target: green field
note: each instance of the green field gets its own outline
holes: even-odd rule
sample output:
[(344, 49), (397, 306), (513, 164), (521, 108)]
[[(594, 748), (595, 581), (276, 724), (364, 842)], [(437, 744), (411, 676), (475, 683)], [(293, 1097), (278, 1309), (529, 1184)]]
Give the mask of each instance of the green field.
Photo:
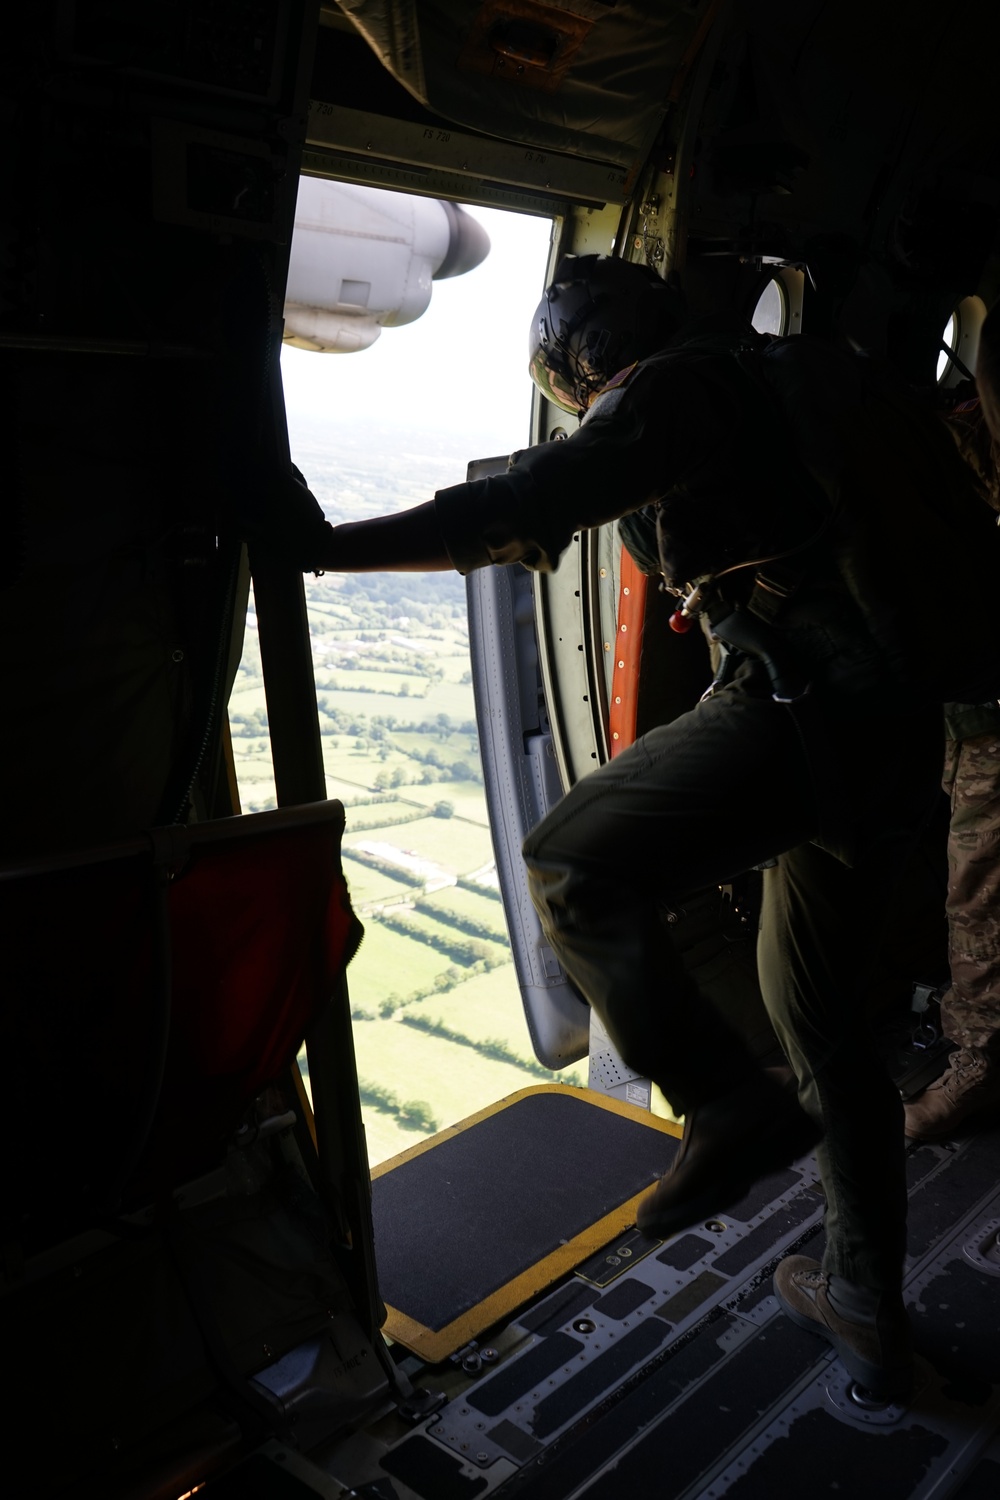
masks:
[[(432, 911), (418, 914), (404, 904), (423, 896), (423, 889), (350, 858), (350, 847), (371, 842), (416, 855), (456, 877), (492, 869), (493, 857), (475, 736), (467, 729), (475, 719), (465, 624), (463, 587), (457, 579), (373, 578), (368, 583), (333, 577), (307, 582), (328, 796), (344, 801), (347, 819), (344, 866), (354, 905), (366, 926), (365, 938), (347, 974), (370, 1160), (375, 1164), (426, 1137), (426, 1130), (400, 1116), (413, 1101), (423, 1101), (439, 1127), (452, 1124), (519, 1089), (539, 1084), (498, 900), (453, 886), (432, 890)], [(266, 737), (266, 706), (253, 616), (231, 702), (234, 752), (243, 805), (251, 810), (274, 804), (273, 775)], [(451, 953), (386, 927), (377, 914), (383, 904), (401, 904), (401, 914), (418, 932), (435, 936)], [(461, 944), (476, 944), (500, 965), (484, 973), (468, 970)], [(434, 910), (485, 926), (488, 936), (460, 929), (434, 915)], [(434, 1036), (404, 1023), (407, 1015), (453, 1034)], [(564, 1082), (585, 1082), (585, 1064), (559, 1074)], [(509, 1048), (513, 1061), (485, 1054), (487, 1043)], [(451, 804), (452, 816), (432, 816), (438, 804)], [(379, 1007), (392, 998), (396, 1010), (381, 1016)], [(366, 1088), (378, 1092), (380, 1104), (365, 1100)], [(393, 794), (386, 800), (370, 800), (380, 789)], [(401, 1003), (416, 992), (425, 997)]]
[(377, 1010), (379, 1003), (393, 993), (401, 996), (430, 984), (436, 975), (449, 966), (452, 961), (424, 944), (390, 930), (373, 918), (365, 919), (365, 938), (349, 969), (348, 984), (352, 1005)]
[[(352, 780), (330, 774), (328, 767), (326, 776), (327, 796), (344, 801), (350, 820), (350, 809), (353, 802), (360, 798), (367, 799), (371, 794), (372, 790), (367, 781), (360, 778), (370, 774), (368, 767), (361, 767), (358, 779)], [(410, 797), (409, 787), (406, 795)], [(439, 800), (439, 795), (432, 800)]]
[[(429, 914), (414, 910), (401, 910), (398, 915), (415, 934), (414, 941), (420, 941), (423, 936), (429, 940), (427, 944), (440, 953), (447, 963), (465, 966), (461, 951), (466, 944), (493, 965), (506, 963), (510, 958), (510, 950), (505, 938), (500, 941), (491, 940), (476, 933), (466, 933), (451, 925), (439, 921)], [(459, 945), (459, 954), (448, 953), (448, 947)]]
[(353, 905), (362, 915), (366, 906), (372, 903), (393, 902), (412, 899), (417, 889), (407, 882), (397, 880), (387, 873), (372, 869), (349, 857), (344, 857), (344, 873), (348, 881)]
[[(388, 694), (395, 700), (399, 699), (404, 681), (410, 693), (422, 699), (427, 680), (417, 668), (401, 666), (369, 669), (360, 668), (348, 670), (343, 667), (327, 666), (317, 662), (315, 675), (317, 688), (322, 691), (335, 693), (340, 697), (344, 695), (361, 695), (366, 701), (361, 703), (345, 702), (344, 706), (361, 712), (365, 712), (367, 699)], [(390, 709), (377, 711), (394, 712)]]
[(407, 803), (417, 803), (429, 808), (441, 801), (451, 802), (457, 816), (488, 828), (488, 820), (483, 787), (474, 782), (436, 781), (428, 784), (407, 784), (399, 790)]
[[(470, 717), (471, 689), (468, 685), (444, 680), (429, 684), (426, 679), (401, 675), (398, 679), (399, 693), (393, 693), (389, 676), (380, 677), (377, 685), (378, 691), (362, 692), (351, 681), (362, 674), (342, 672), (324, 665), (316, 671), (317, 690), (323, 693), (334, 693), (341, 707), (368, 718), (393, 716), (402, 720), (426, 719), (432, 721), (438, 713), (445, 712), (457, 720)], [(407, 696), (403, 692), (404, 687), (410, 688)]]
[[(244, 812), (263, 811), (276, 806), (273, 766), (269, 750), (264, 741), (241, 742), (234, 739), (241, 807)], [(239, 754), (243, 745), (252, 753)]]
[(394, 746), (402, 750), (407, 757), (421, 757), (433, 750), (440, 758), (441, 763), (449, 766), (459, 761), (466, 763), (477, 778), (479, 774), (478, 749), (472, 736), (453, 733), (445, 735), (401, 732), (397, 730), (393, 732), (392, 738)]
[[(497, 1039), (505, 1042), (526, 1061), (535, 1062), (526, 1020), (512, 964), (485, 974), (472, 976), (447, 994), (433, 996), (415, 1006), (403, 1010), (400, 1014), (417, 1011), (431, 1019), (440, 1021), (449, 1029), (480, 1043)], [(584, 1087), (587, 1077), (587, 1063), (585, 1059), (559, 1071), (559, 1081)]]
[[(443, 818), (427, 817), (400, 827), (391, 841), (403, 850), (414, 852), (443, 866), (457, 875), (470, 873), (493, 861), (493, 854), (489, 831), (485, 826), (458, 818)], [(356, 838), (348, 836), (347, 843), (357, 842), (367, 837), (360, 832)]]
[[(505, 1096), (539, 1081), (514, 1065), (484, 1058), (468, 1048), (437, 1037), (428, 1036), (394, 1019), (356, 1023), (355, 1038), (358, 1074), (360, 1079), (373, 1079), (393, 1090), (401, 1099), (427, 1101), (440, 1128), (455, 1123)], [(364, 1114), (370, 1160), (373, 1165), (423, 1139), (422, 1132), (402, 1128), (394, 1117), (376, 1109), (366, 1108)]]
[(499, 941), (506, 942), (506, 928), (501, 904), (487, 895), (483, 895), (455, 885), (434, 893), (424, 898), (425, 909), (443, 912), (470, 919), (491, 929)]
[(417, 809), (394, 798), (392, 801), (356, 805), (352, 809), (349, 825), (352, 832), (377, 832), (384, 829), (406, 824), (413, 816)]

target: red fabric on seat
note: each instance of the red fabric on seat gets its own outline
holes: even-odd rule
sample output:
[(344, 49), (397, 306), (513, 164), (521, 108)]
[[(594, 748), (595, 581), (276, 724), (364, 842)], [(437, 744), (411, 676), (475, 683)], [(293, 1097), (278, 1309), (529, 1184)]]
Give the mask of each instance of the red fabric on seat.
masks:
[(311, 1018), (331, 992), (348, 958), (354, 920), (339, 867), (339, 830), (328, 826), (271, 835), (220, 849), (193, 853), (190, 866), (171, 887), (169, 901), (173, 942), (173, 1032), (186, 1055), (204, 1076), (238, 1078), (248, 1099), (289, 1063)]
[(0, 1041), (16, 1064), (7, 1088), (15, 1128), (3, 1157), (7, 1196), (4, 1217), (14, 1233), (27, 1223), (113, 1212), (124, 1183), (126, 1207), (148, 1202), (217, 1164), (255, 1096), (289, 1067), (311, 1021), (334, 995), (363, 932), (351, 909), (339, 859), (344, 808), (333, 800), (180, 828), (158, 829), (116, 844), (59, 852), (0, 867), (0, 937), (6, 957), (4, 1005), (0, 1008)]
[(352, 910), (340, 866), (341, 824), (327, 822), (244, 837), (224, 844), (194, 849), (169, 891), (173, 976), (170, 1044), (159, 1110), (133, 1193), (160, 1190), (203, 1168), (208, 1156), (230, 1135), (260, 1090), (283, 1073), (297, 1053), (310, 1022), (331, 998), (363, 932)]

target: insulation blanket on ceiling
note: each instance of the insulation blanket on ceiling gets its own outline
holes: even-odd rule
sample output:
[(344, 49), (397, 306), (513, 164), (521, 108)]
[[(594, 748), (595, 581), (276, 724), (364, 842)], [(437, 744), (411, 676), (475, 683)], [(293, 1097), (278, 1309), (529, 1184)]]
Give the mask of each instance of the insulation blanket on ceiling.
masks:
[(340, 0), (340, 5), (394, 77), (433, 112), (461, 126), (543, 149), (583, 155), (633, 171), (645, 160), (662, 120), (671, 88), (710, 0), (691, 6), (664, 0), (548, 0), (482, 0), (477, 6), (465, 0)]

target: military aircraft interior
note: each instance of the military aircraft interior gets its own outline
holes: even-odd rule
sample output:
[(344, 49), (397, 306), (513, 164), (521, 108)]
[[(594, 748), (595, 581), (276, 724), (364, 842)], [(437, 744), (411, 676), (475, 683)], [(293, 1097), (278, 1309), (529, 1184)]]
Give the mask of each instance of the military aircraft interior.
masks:
[[(988, 0), (932, 9), (872, 0), (328, 0), (19, 0), (4, 18), (0, 321), (4, 487), (0, 606), (4, 693), (2, 893), (5, 1097), (2, 1281), (8, 1367), (7, 1495), (165, 1500), (475, 1500), (767, 1500), (843, 1492), (891, 1500), (994, 1500), (1000, 1493), (1000, 1122), (908, 1147), (909, 1235), (905, 1296), (914, 1323), (918, 1378), (907, 1401), (880, 1401), (848, 1377), (829, 1346), (782, 1315), (770, 1287), (777, 1261), (823, 1244), (823, 1200), (807, 1155), (692, 1231), (659, 1241), (635, 1230), (637, 1199), (669, 1165), (681, 1134), (559, 969), (528, 900), (520, 841), (587, 770), (695, 704), (713, 675), (705, 641), (666, 628), (673, 604), (633, 562), (612, 525), (579, 533), (554, 574), (488, 567), (467, 580), (472, 676), (493, 845), (531, 1051), (549, 1070), (586, 1060), (589, 1088), (534, 1084), (369, 1169), (352, 1036), (349, 968), (361, 938), (339, 858), (346, 809), (328, 795), (301, 571), (287, 547), (310, 475), (289, 444), (279, 359), (283, 339), (309, 349), (361, 349), (380, 335), (366, 270), (320, 293), (324, 184), (349, 197), (386, 189), (437, 205), (423, 217), (423, 283), (472, 268), (488, 249), (461, 206), (499, 208), (552, 221), (550, 276), (565, 253), (618, 255), (676, 279), (697, 312), (738, 311), (761, 332), (815, 337), (883, 359), (939, 408), (971, 397), (980, 328), (1000, 293), (1000, 153), (995, 110), (1000, 10)], [(907, 1098), (942, 1072), (948, 1052), (935, 1018), (946, 975), (945, 800), (908, 877), (870, 1002), (887, 1065)], [(753, 962), (759, 872), (663, 914), (711, 996), (763, 1061), (774, 1057)], [(227, 711), (253, 586), (278, 808), (241, 813)], [(920, 583), (944, 630), (961, 631), (962, 579)], [(533, 442), (559, 440), (575, 420), (535, 393)], [(498, 471), (507, 458), (469, 452), (469, 477)]]

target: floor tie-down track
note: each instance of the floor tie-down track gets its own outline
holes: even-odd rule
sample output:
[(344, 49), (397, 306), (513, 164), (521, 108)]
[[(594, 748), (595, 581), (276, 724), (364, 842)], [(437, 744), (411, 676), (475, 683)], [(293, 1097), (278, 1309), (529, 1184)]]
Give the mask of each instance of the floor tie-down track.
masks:
[(446, 1389), (449, 1400), (409, 1432), (390, 1419), (305, 1463), (293, 1454), (282, 1458), (315, 1494), (382, 1500), (681, 1500), (770, 1500), (847, 1493), (858, 1500), (997, 1500), (1000, 1483), (1000, 1131), (952, 1144), (910, 1148), (910, 1254), (905, 1292), (915, 1326), (918, 1373), (912, 1399), (904, 1406), (873, 1404), (850, 1383), (828, 1346), (784, 1317), (770, 1292), (773, 1267), (787, 1253), (821, 1254), (822, 1203), (811, 1158), (763, 1182), (733, 1209), (662, 1245), (626, 1231), (490, 1337), (499, 1357), (469, 1381), (459, 1365), (427, 1367), (411, 1355), (402, 1365), (419, 1387)]
[[(604, 1268), (615, 1278), (600, 1286), (588, 1265), (530, 1310), (507, 1332), (523, 1338), (498, 1364), (448, 1403), (425, 1428), (392, 1446), (380, 1463), (401, 1500), (456, 1500), (499, 1493), (522, 1500), (692, 1500), (720, 1496), (749, 1500), (841, 1491), (888, 1500), (947, 1495), (972, 1500), (1000, 1495), (1000, 1183), (1000, 1136), (994, 1132), (954, 1146), (924, 1146), (910, 1151), (910, 1258), (906, 1295), (915, 1322), (919, 1380), (907, 1407), (860, 1405), (840, 1365), (822, 1342), (784, 1318), (771, 1295), (770, 1270), (784, 1252), (819, 1253), (822, 1208), (811, 1160), (764, 1182), (732, 1211), (637, 1258), (641, 1250)], [(336, 1475), (357, 1485), (361, 1474)]]

